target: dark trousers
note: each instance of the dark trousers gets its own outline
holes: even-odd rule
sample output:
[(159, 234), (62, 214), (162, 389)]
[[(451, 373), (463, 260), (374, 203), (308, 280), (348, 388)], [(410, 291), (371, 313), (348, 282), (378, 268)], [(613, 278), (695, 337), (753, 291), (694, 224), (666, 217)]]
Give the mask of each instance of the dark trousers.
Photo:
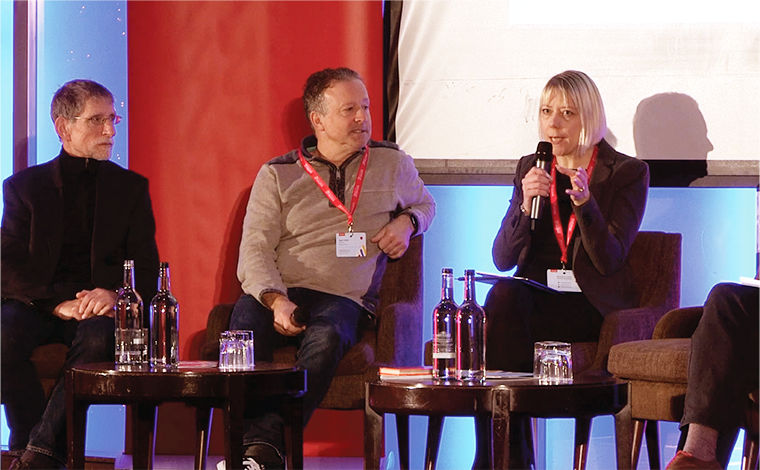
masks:
[(734, 434), (741, 424), (748, 405), (748, 393), (758, 389), (758, 373), (760, 297), (760, 289), (737, 284), (723, 283), (715, 286), (708, 295), (699, 324), (691, 340), (691, 354), (689, 364), (687, 389), (682, 426), (694, 423), (707, 426), (727, 435)]
[[(273, 313), (252, 296), (245, 294), (236, 303), (231, 316), (230, 329), (252, 330), (254, 335), (254, 349), (255, 361), (272, 361), (274, 350), (292, 343), (298, 346), (296, 365), (307, 371), (307, 391), (303, 397), (304, 426), (328, 391), (339, 362), (352, 346), (358, 342), (368, 317), (365, 309), (349, 299), (302, 288), (290, 288), (287, 295), (291, 301), (309, 311), (311, 316), (303, 333), (296, 337), (286, 337), (276, 332), (273, 325)], [(247, 431), (244, 437), (244, 445), (265, 444), (275, 447), (282, 457), (284, 453), (283, 428), (284, 424), (279, 407), (270, 403), (248, 403), (246, 407), (246, 423)]]
[(114, 319), (109, 317), (95, 317), (81, 321), (65, 321), (31, 306), (14, 300), (3, 301), (0, 326), (2, 351), (0, 352), (2, 397), (10, 430), (9, 450), (15, 453), (28, 449), (49, 456), (66, 463), (66, 423), (65, 390), (63, 380), (58, 380), (49, 399), (46, 399), (31, 358), (34, 348), (45, 344), (62, 343), (69, 347), (63, 370), (78, 364), (97, 362), (112, 362), (114, 358)]
[(487, 345), (486, 349), (488, 369), (529, 372), (533, 370), (533, 350), (535, 342), (552, 340), (568, 342), (597, 342), (603, 321), (603, 317), (582, 293), (555, 294), (538, 289), (516, 279), (508, 279), (496, 283), (489, 292), (484, 306), (487, 316)]

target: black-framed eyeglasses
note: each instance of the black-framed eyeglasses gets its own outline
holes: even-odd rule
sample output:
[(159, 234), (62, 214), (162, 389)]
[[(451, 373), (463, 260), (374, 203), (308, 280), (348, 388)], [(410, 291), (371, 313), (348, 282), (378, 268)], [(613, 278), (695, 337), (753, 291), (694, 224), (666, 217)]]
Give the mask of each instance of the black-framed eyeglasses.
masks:
[(80, 117), (75, 117), (74, 119), (86, 121), (91, 125), (95, 127), (99, 127), (103, 126), (107, 123), (109, 123), (113, 126), (120, 123), (123, 117), (117, 115), (109, 116), (101, 116), (97, 115), (88, 118)]

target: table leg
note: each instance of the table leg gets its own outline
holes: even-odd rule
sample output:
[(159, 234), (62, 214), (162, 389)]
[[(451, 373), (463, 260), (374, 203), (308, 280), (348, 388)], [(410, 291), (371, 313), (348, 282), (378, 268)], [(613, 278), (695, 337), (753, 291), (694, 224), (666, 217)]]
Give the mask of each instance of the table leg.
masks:
[(585, 470), (587, 462), (588, 448), (591, 426), (591, 418), (587, 417), (575, 417), (575, 439), (574, 462), (574, 470)]
[(196, 445), (195, 466), (196, 470), (205, 470), (208, 452), (209, 440), (211, 429), (211, 425), (213, 417), (213, 408), (209, 406), (196, 406)]
[(427, 437), (426, 460), (425, 466), (426, 470), (435, 470), (442, 431), (443, 416), (429, 416)]
[(155, 403), (142, 403), (132, 403), (132, 414), (133, 424), (132, 428), (133, 436), (133, 468), (138, 469), (145, 469), (152, 470), (153, 466), (155, 443), (155, 430), (157, 414), (156, 412), (157, 406)]
[[(493, 400), (490, 418), (486, 421), (490, 426), (480, 432), (491, 434), (482, 434), (490, 436), (485, 443), (489, 446), (488, 463), (491, 464), (487, 467), (472, 467), (477, 468), (506, 469), (509, 468), (511, 439), (513, 439), (510, 420), (509, 405), (509, 391), (496, 391), (493, 395)], [(479, 431), (476, 426), (476, 433)]]
[(409, 470), (410, 466), (409, 445), (409, 415), (397, 413), (396, 418), (397, 434), (399, 454), (400, 466), (402, 470)]
[(84, 468), (85, 456), (86, 421), (89, 404), (76, 399), (74, 391), (74, 372), (67, 369), (65, 377), (66, 400), (67, 434), (69, 446), (68, 451), (68, 468), (75, 469)]
[(303, 401), (301, 397), (289, 397), (284, 399), (285, 418), (285, 447), (287, 463), (287, 468), (290, 470), (303, 468)]
[(243, 460), (244, 415), (245, 399), (244, 395), (245, 389), (243, 380), (231, 373), (228, 380), (227, 399), (224, 408), (224, 433), (226, 468), (231, 470), (241, 468)]
[(473, 466), (473, 470), (493, 468), (501, 468), (492, 466), (494, 457), (494, 452), (499, 452), (494, 443), (494, 431), (492, 427), (491, 417), (480, 415), (474, 417), (475, 435), (476, 446)]
[(364, 466), (365, 470), (372, 470), (380, 468), (380, 460), (385, 454), (384, 435), (384, 417), (375, 412), (369, 405), (369, 391), (370, 383), (366, 381), (365, 386), (364, 434)]

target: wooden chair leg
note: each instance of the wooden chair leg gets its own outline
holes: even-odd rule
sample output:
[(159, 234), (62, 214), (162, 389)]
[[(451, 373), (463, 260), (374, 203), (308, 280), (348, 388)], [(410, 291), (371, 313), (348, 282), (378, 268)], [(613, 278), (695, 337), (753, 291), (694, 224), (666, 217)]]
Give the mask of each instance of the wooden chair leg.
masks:
[(745, 430), (745, 436), (742, 460), (742, 470), (756, 470), (758, 467), (758, 435)]
[(628, 470), (631, 468), (632, 454), (632, 428), (631, 407), (629, 402), (625, 407), (615, 414), (615, 443), (617, 470)]
[(650, 470), (660, 470), (661, 466), (660, 459), (660, 454), (658, 430), (658, 421), (647, 420), (645, 427), (646, 439)]
[(585, 417), (575, 417), (575, 441), (574, 464), (574, 470), (585, 470), (587, 462), (588, 446), (590, 438), (591, 426), (591, 418)]
[(631, 455), (631, 469), (637, 469), (641, 450), (641, 445), (643, 438), (646, 425), (646, 420), (633, 419), (633, 439)]

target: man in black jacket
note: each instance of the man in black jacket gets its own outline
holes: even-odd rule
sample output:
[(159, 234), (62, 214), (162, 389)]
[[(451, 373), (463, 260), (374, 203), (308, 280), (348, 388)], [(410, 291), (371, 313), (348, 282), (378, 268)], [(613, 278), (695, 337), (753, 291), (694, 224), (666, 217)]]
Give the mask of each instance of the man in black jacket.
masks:
[(69, 347), (64, 367), (91, 362), (109, 362), (114, 360), (114, 325), (113, 314), (117, 289), (121, 286), (124, 259), (135, 260), (137, 290), (148, 302), (155, 293), (159, 259), (155, 236), (155, 223), (146, 178), (109, 162), (116, 125), (121, 120), (114, 110), (112, 94), (100, 84), (87, 80), (75, 80), (67, 83), (55, 93), (50, 113), (63, 148), (59, 156), (47, 163), (31, 167), (8, 178), (3, 185), (4, 209), (2, 220), (2, 369), (2, 396), (10, 429), (9, 449), (19, 457), (10, 468), (63, 468), (66, 460), (66, 425), (64, 384), (60, 379), (47, 400), (30, 358), (36, 346), (60, 342)]

